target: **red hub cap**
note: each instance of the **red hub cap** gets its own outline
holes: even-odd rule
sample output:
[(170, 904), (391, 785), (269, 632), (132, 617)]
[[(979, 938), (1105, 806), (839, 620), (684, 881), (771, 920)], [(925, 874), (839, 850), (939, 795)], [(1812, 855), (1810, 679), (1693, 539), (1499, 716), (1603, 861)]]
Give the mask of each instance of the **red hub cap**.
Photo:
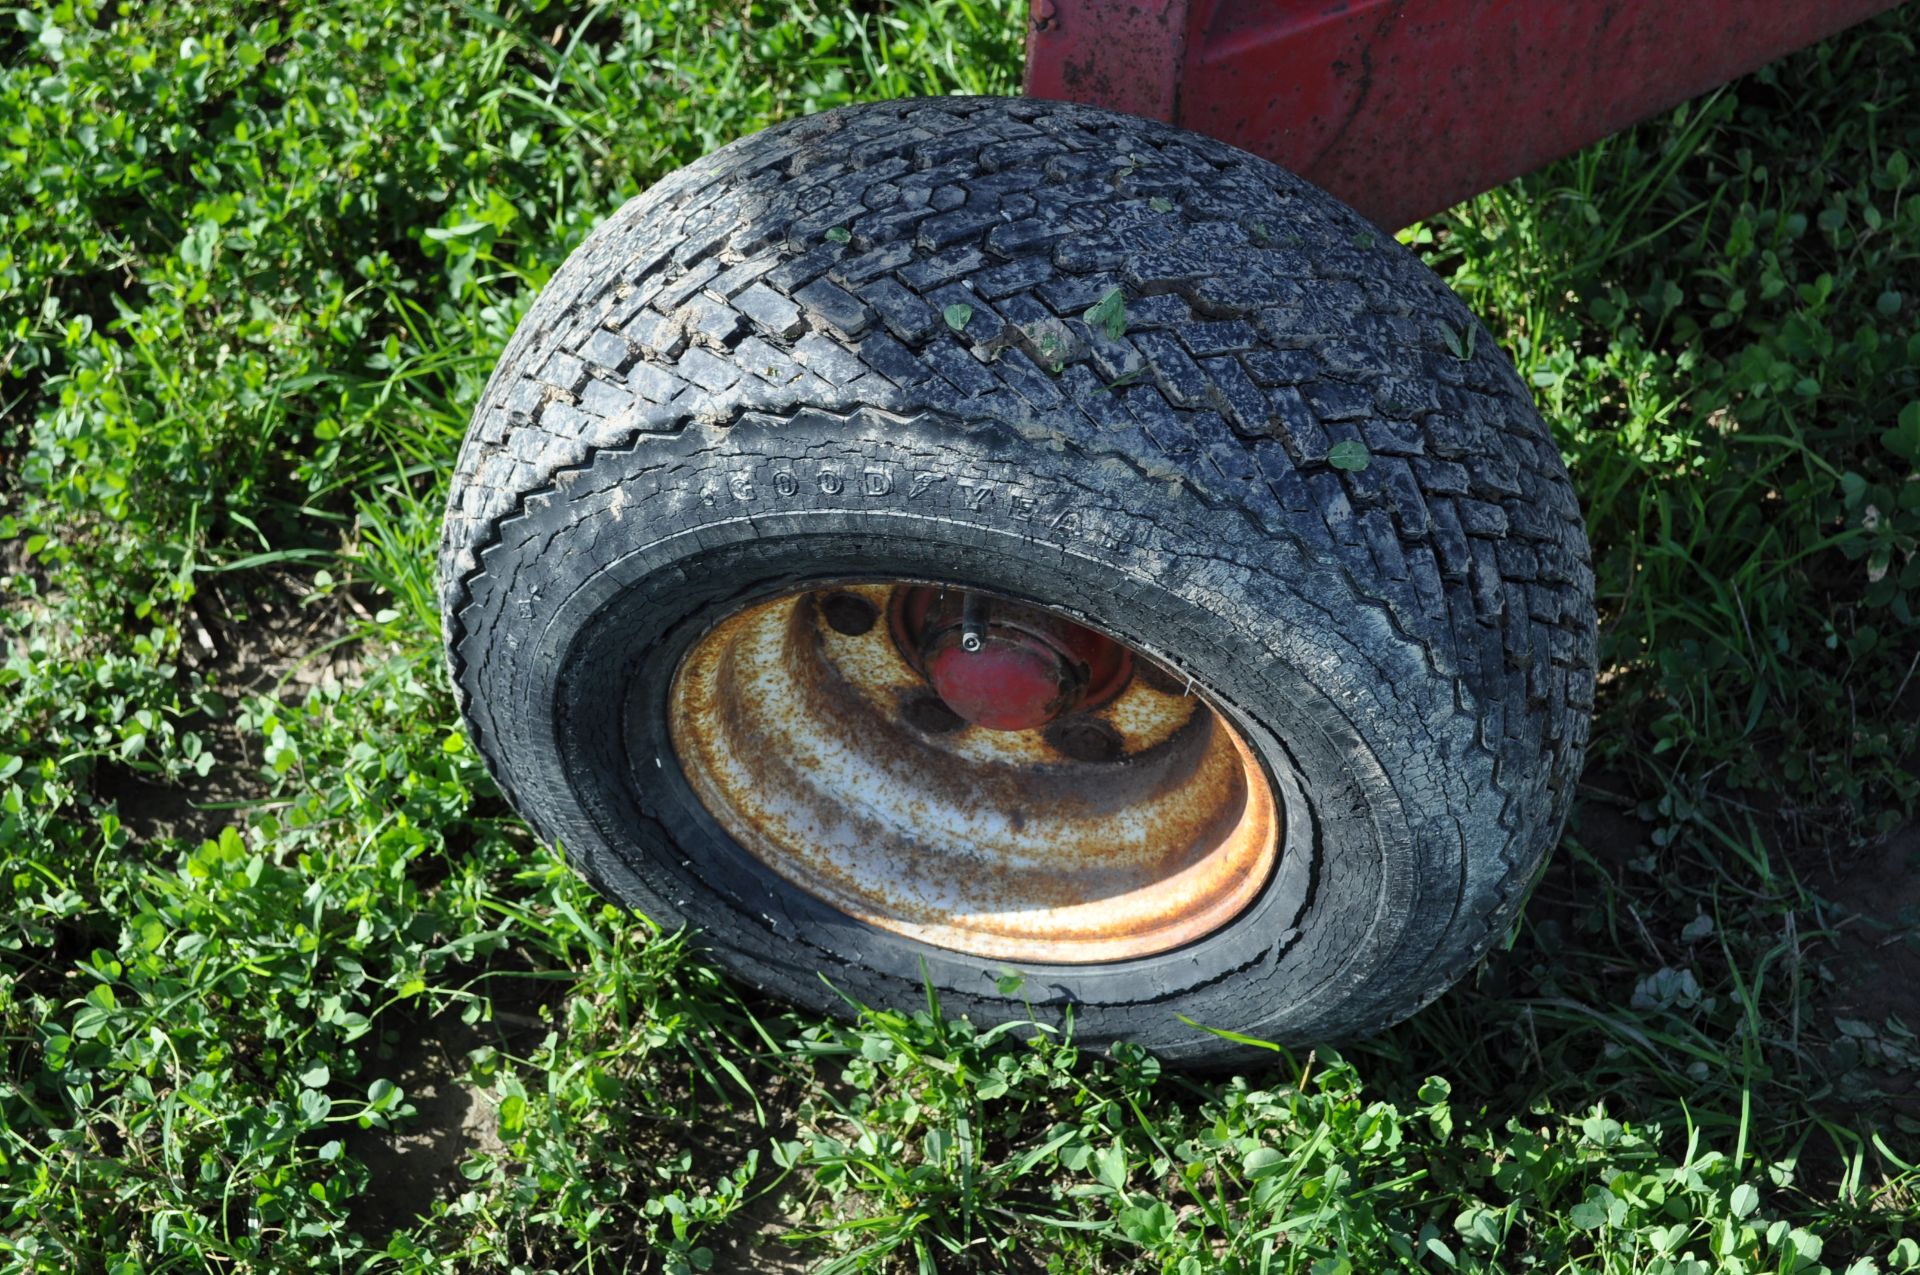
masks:
[(889, 619), (902, 654), (922, 673), (948, 708), (971, 724), (992, 730), (1017, 731), (1037, 729), (1068, 713), (1099, 707), (1123, 690), (1132, 672), (1132, 657), (1125, 646), (1052, 613), (962, 590), (919, 587), (896, 591)]
[(965, 649), (957, 639), (942, 643), (925, 661), (928, 679), (942, 701), (960, 717), (978, 726), (996, 730), (1028, 730), (1050, 723), (1078, 690), (1070, 671), (1055, 652), (1039, 643), (989, 634), (976, 652)]

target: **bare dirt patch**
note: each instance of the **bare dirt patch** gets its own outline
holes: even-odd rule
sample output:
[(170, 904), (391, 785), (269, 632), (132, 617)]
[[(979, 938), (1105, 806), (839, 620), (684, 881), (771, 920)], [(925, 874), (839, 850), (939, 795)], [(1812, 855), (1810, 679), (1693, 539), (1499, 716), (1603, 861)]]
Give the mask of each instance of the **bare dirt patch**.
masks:
[[(769, 1272), (773, 1275), (796, 1275), (813, 1269), (820, 1260), (820, 1250), (783, 1241), (783, 1235), (806, 1228), (805, 1198), (808, 1194), (804, 1169), (775, 1189), (754, 1197), (703, 1242), (715, 1255), (714, 1270)], [(765, 1148), (796, 1134), (797, 1088), (790, 1082), (776, 1081), (772, 1075), (756, 1070), (750, 1079), (764, 1085), (764, 1126), (736, 1112), (727, 1122), (732, 1128), (713, 1128), (696, 1143), (696, 1155), (704, 1170), (717, 1177), (737, 1167), (749, 1146), (762, 1147), (762, 1175), (777, 1171), (764, 1162)]]
[(394, 1120), (394, 1128), (356, 1130), (347, 1137), (347, 1151), (369, 1169), (370, 1187), (353, 1200), (353, 1224), (376, 1245), (430, 1211), (436, 1201), (451, 1201), (465, 1185), (459, 1167), (474, 1156), (503, 1154), (495, 1105), (482, 1090), (468, 1082), (468, 1055), (487, 1041), (482, 1032), (448, 1013), (421, 1022), (417, 1031), (403, 1033), (389, 1046), (377, 1047), (367, 1074), (383, 1076), (400, 1087), (414, 1114)]
[(1908, 1124), (1906, 1143), (1920, 1132), (1920, 825), (1910, 825), (1838, 865), (1830, 882), (1815, 881), (1816, 892), (1832, 904), (1824, 923), (1834, 933), (1832, 958), (1827, 965), (1835, 981), (1825, 1002), (1842, 1037), (1833, 1053), (1843, 1098), (1888, 1104), (1898, 1122)]
[(344, 593), (318, 596), (305, 578), (275, 572), (207, 592), (193, 604), (186, 619), (185, 670), (204, 679), (203, 708), (180, 725), (198, 734), (215, 762), (206, 775), (173, 782), (157, 781), (122, 765), (102, 765), (93, 778), (95, 793), (116, 803), (123, 823), (138, 841), (172, 839), (195, 842), (215, 836), (239, 809), (266, 796), (258, 747), (235, 728), (231, 709), (239, 700), (253, 695), (300, 696), (329, 683), (351, 684), (363, 674), (369, 654), (353, 636), (355, 601)]

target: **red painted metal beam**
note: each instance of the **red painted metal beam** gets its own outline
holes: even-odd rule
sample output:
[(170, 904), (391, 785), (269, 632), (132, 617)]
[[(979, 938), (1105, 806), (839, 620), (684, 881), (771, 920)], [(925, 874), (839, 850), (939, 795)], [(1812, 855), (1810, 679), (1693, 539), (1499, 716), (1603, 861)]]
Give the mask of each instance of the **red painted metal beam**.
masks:
[(1030, 96), (1090, 102), (1177, 123), (1272, 159), (1333, 192), (1384, 227), (1402, 226), (1566, 154), (1899, 3), (1895, 0), (1031, 0), (1026, 88)]

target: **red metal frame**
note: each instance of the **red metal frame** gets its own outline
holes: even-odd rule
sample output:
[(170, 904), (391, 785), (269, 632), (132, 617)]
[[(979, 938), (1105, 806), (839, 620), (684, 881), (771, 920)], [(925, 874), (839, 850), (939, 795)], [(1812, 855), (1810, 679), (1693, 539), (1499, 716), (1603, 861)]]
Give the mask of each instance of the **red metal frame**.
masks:
[(1386, 228), (1404, 226), (1898, 4), (1897, 0), (1031, 0), (1026, 91), (1031, 96), (1093, 103), (1175, 123), (1267, 157), (1321, 185)]

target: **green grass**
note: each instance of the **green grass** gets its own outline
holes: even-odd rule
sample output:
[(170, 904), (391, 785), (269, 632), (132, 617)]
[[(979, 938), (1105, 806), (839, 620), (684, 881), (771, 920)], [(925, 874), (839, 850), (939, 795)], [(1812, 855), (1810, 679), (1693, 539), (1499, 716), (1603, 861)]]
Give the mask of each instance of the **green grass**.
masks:
[[(749, 1270), (774, 1249), (836, 1271), (1476, 1271), (1849, 1272), (1920, 1270), (1920, 1126), (1897, 1092), (1920, 1071), (1916, 1021), (1842, 1012), (1864, 966), (1831, 869), (1913, 814), (1920, 655), (1920, 101), (1911, 18), (1895, 14), (1407, 232), (1505, 342), (1555, 424), (1591, 517), (1602, 598), (1604, 674), (1595, 763), (1571, 832), (1511, 938), (1465, 985), (1387, 1036), (1344, 1051), (1281, 1052), (1238, 1078), (1171, 1076), (1138, 1052), (975, 1031), (928, 1004), (834, 1025), (741, 996), (686, 943), (602, 902), (512, 818), (461, 737), (439, 661), (431, 571), (443, 487), (471, 402), (529, 297), (600, 215), (668, 170), (774, 119), (875, 96), (1016, 88), (1022, 5), (944, 0), (865, 6), (700, 4), (390, 6), (358, 0), (310, 9), (45, 4), (0, 17), (0, 571), (6, 640), (0, 691), (0, 1270)], [(395, 1152), (451, 1128), (443, 1180)], [(1911, 915), (1870, 939), (1878, 953), (1919, 944)]]

